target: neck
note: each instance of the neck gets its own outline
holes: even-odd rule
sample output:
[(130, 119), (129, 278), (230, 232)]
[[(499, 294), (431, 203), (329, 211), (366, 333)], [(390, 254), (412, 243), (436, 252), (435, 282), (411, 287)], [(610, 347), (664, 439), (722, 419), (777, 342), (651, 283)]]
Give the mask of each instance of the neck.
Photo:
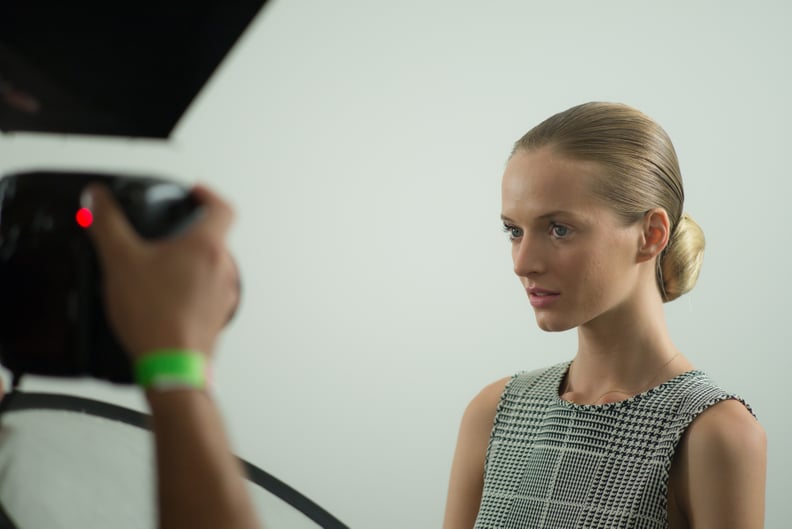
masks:
[(655, 299), (643, 300), (639, 298), (628, 306), (622, 307), (578, 328), (578, 351), (562, 391), (567, 393), (566, 399), (582, 403), (597, 403), (623, 400), (657, 385), (692, 368), (673, 343), (667, 329), (661, 300), (658, 295)]

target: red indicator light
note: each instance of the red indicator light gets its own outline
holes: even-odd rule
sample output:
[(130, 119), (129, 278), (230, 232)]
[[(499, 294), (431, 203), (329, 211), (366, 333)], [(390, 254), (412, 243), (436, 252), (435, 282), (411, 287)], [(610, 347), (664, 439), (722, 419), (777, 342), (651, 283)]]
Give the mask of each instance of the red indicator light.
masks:
[(78, 224), (81, 228), (86, 228), (90, 227), (93, 221), (93, 217), (92, 213), (89, 209), (85, 208), (80, 208), (77, 212), (75, 217)]

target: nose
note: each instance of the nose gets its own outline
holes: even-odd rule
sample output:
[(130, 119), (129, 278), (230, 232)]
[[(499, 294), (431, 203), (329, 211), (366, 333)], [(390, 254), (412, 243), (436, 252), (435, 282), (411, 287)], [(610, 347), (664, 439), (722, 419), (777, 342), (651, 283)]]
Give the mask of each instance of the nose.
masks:
[(520, 277), (527, 277), (541, 273), (545, 270), (545, 265), (540, 246), (536, 240), (524, 234), (521, 238), (513, 243), (512, 250), (512, 255), (515, 274)]

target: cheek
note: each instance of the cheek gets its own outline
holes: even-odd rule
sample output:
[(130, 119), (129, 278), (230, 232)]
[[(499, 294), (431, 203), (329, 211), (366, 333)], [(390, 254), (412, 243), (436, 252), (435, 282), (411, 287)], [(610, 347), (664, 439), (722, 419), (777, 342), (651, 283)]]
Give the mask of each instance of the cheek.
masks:
[(607, 300), (613, 295), (617, 295), (628, 271), (621, 255), (616, 255), (612, 252), (596, 251), (592, 250), (578, 257), (575, 272), (579, 280), (578, 284), (581, 289), (580, 295), (586, 299), (580, 301), (587, 305), (596, 305)]
[(621, 240), (616, 240), (610, 244), (606, 244), (601, 247), (609, 250), (590, 254), (583, 275), (590, 286), (588, 293), (594, 298), (595, 303), (597, 298), (604, 300), (622, 296), (630, 287), (635, 270), (634, 253)]
[(611, 283), (610, 271), (607, 264), (600, 259), (594, 257), (586, 260), (580, 272), (581, 285), (584, 289), (589, 303), (593, 303), (607, 295), (608, 288), (608, 284)]

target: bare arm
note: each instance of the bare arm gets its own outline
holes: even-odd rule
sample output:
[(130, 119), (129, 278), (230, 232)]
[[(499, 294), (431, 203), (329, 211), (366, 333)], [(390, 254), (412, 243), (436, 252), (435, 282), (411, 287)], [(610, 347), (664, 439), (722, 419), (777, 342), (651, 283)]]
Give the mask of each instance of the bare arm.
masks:
[(485, 387), (469, 404), (463, 416), (451, 471), (443, 529), (469, 529), (473, 527), (478, 513), (483, 490), (485, 457), (497, 407), (506, 384), (511, 379), (507, 377)]
[(693, 529), (762, 529), (764, 525), (764, 509), (766, 466), (766, 435), (761, 426), (742, 404), (734, 400), (728, 400), (715, 405), (695, 420), (688, 429), (678, 451), (672, 474), (673, 485), (676, 491), (674, 500), (679, 505), (689, 527)]
[[(108, 319), (122, 343), (136, 360), (159, 348), (189, 349), (211, 358), (217, 337), (238, 300), (236, 269), (225, 247), (225, 237), (233, 216), (230, 206), (205, 188), (196, 188), (195, 194), (205, 208), (205, 214), (187, 233), (163, 241), (149, 242), (138, 238), (109, 195), (98, 189), (93, 198), (94, 224), (91, 230), (103, 271), (103, 288)], [(239, 465), (232, 453), (216, 405), (205, 390), (188, 388), (163, 391), (151, 390), (146, 393), (153, 418), (157, 463), (159, 520), (161, 529), (251, 529), (259, 527)]]
[(259, 527), (242, 476), (242, 469), (231, 453), (218, 410), (207, 394), (199, 391), (151, 392), (147, 394), (152, 413), (156, 444), (160, 528), (221, 528), (255, 529)]

